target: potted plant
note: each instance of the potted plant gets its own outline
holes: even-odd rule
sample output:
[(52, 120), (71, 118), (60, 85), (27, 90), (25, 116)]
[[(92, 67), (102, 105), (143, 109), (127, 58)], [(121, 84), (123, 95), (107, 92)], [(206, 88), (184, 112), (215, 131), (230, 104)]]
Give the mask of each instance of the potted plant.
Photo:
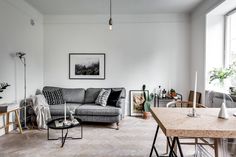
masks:
[[(11, 86), (7, 83), (3, 83), (5, 82), (1, 83), (0, 84), (0, 92), (2, 92), (9, 86)], [(0, 98), (1, 99), (2, 99), (1, 95)]]
[(175, 90), (173, 89), (171, 89), (170, 92), (170, 97), (172, 97), (172, 98), (176, 96), (177, 95)]
[(152, 99), (153, 101), (154, 95), (152, 92), (150, 95), (146, 92), (145, 91), (146, 86), (144, 85), (143, 84), (143, 88), (142, 88), (145, 100), (143, 104), (143, 118), (145, 119), (149, 119), (151, 116), (150, 110), (151, 104)]
[(220, 88), (224, 88), (225, 79), (229, 78), (230, 77), (234, 74), (235, 74), (236, 71), (235, 66), (236, 68), (236, 63), (234, 62), (233, 64), (226, 68), (215, 68), (209, 72), (210, 76), (209, 84), (210, 82), (210, 85), (213, 81), (217, 80), (218, 81), (217, 83)]

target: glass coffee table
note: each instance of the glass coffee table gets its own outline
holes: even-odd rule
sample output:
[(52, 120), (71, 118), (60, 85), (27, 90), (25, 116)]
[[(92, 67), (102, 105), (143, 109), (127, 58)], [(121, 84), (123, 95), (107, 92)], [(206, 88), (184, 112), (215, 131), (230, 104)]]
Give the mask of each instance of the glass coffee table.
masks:
[[(77, 124), (73, 124), (70, 120), (68, 120), (69, 124), (65, 125), (64, 123), (63, 125), (64, 117), (60, 117), (62, 118), (58, 118), (50, 120), (47, 123), (48, 128), (47, 131), (47, 136), (48, 140), (57, 140), (61, 139), (61, 147), (63, 147), (66, 140), (67, 139), (73, 139), (71, 140), (78, 139), (82, 139), (83, 137), (83, 130), (82, 121), (78, 118), (74, 118), (77, 119), (78, 123)], [(81, 129), (80, 133), (81, 131), (80, 137), (70, 137), (66, 136), (68, 135), (69, 128), (70, 129), (75, 127), (80, 127)], [(61, 130), (61, 137), (55, 138), (50, 138), (50, 129), (59, 130)], [(66, 134), (64, 136), (64, 130), (66, 130)]]

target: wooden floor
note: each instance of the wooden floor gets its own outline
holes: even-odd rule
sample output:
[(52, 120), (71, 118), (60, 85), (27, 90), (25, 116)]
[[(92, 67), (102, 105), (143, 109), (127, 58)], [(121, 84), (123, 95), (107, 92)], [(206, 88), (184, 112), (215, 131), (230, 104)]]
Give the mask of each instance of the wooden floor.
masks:
[[(140, 118), (130, 117), (126, 117), (120, 124), (120, 130), (115, 130), (115, 125), (97, 124), (85, 124), (84, 129), (84, 138), (81, 140), (70, 140), (66, 141), (64, 148), (60, 148), (60, 141), (48, 141), (46, 135), (46, 130), (28, 130), (23, 132), (23, 134), (18, 134), (14, 132), (0, 137), (0, 157), (42, 157), (40, 156), (49, 157), (60, 157), (64, 156), (75, 157), (94, 157), (92, 156), (101, 157), (148, 157), (151, 148), (152, 142), (155, 132), (156, 127), (156, 123), (153, 119), (145, 120)], [(163, 133), (159, 133), (157, 141), (157, 147), (160, 154), (165, 152), (166, 141)], [(192, 145), (187, 147), (183, 147), (186, 156), (193, 154), (194, 148)], [(80, 132), (80, 128), (75, 128), (69, 131), (69, 136), (77, 136)], [(57, 131), (51, 132), (52, 137), (59, 137), (61, 134)]]

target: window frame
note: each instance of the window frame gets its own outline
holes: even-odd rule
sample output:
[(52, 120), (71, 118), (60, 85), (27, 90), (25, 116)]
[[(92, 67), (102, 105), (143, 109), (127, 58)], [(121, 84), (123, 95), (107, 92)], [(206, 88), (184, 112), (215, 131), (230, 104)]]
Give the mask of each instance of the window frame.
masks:
[(229, 29), (231, 29), (229, 25), (229, 18), (231, 15), (236, 13), (236, 8), (235, 8), (231, 10), (224, 15), (224, 48), (223, 61), (223, 65), (224, 67), (228, 67), (230, 65), (229, 60), (229, 41), (228, 41), (230, 37), (229, 36), (230, 32), (229, 34)]

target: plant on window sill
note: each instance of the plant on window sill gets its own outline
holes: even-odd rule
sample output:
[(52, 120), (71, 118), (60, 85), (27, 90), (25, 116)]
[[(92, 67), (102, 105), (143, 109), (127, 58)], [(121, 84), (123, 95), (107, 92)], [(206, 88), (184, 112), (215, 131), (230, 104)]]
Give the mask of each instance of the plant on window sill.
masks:
[(236, 62), (234, 62), (234, 63), (229, 66), (230, 67), (224, 68), (215, 68), (209, 72), (210, 76), (210, 79), (209, 84), (210, 84), (216, 80), (218, 80), (218, 87), (219, 85), (222, 89), (224, 86), (224, 84), (226, 79), (232, 77), (235, 73), (236, 75)]

